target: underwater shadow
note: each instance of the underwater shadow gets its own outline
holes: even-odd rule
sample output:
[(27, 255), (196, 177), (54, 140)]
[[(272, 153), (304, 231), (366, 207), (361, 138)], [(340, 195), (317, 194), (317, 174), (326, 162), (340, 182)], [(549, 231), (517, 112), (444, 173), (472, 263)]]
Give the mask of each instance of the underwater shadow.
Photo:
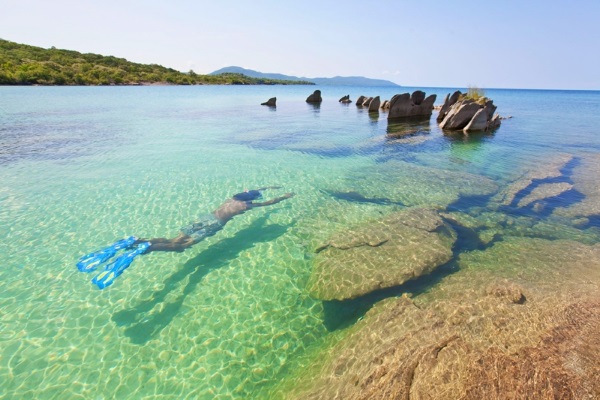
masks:
[[(170, 276), (166, 279), (164, 288), (154, 294), (152, 298), (131, 309), (118, 312), (113, 315), (112, 320), (119, 326), (128, 326), (123, 333), (130, 338), (132, 343), (139, 344), (145, 344), (169, 324), (178, 313), (187, 295), (193, 292), (198, 284), (212, 271), (227, 265), (245, 251), (257, 244), (274, 240), (286, 232), (288, 227), (280, 225), (263, 226), (268, 218), (264, 216), (255, 221), (251, 225), (237, 233), (234, 237), (221, 240), (185, 263), (181, 269)], [(158, 312), (147, 315), (156, 305), (163, 303), (167, 296), (189, 276), (189, 280), (176, 300), (167, 304)]]
[(331, 332), (349, 327), (357, 322), (361, 318), (377, 303), (387, 298), (394, 297), (398, 297), (405, 294), (417, 295), (426, 291), (434, 285), (438, 283), (445, 277), (457, 271), (458, 267), (454, 259), (449, 262), (439, 267), (429, 275), (423, 276), (400, 285), (384, 289), (378, 290), (357, 298), (349, 300), (339, 300), (323, 301), (323, 306), (324, 316), (323, 323), (326, 329)]
[(363, 203), (381, 205), (395, 205), (399, 206), (406, 207), (405, 203), (394, 201), (388, 198), (370, 198), (366, 197), (358, 192), (354, 191), (336, 191), (320, 190), (324, 193), (336, 199), (351, 202), (359, 203)]
[(392, 119), (388, 119), (388, 125), (386, 129), (386, 140), (394, 139), (426, 133), (431, 133), (430, 118), (428, 117), (424, 118), (420, 117), (410, 117), (412, 118)]

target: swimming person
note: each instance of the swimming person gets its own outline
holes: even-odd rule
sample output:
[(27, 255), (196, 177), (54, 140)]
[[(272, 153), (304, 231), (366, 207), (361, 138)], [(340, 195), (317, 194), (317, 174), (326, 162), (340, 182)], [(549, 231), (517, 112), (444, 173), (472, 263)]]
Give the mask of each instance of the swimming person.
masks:
[(150, 242), (151, 244), (145, 253), (153, 251), (175, 251), (180, 252), (199, 242), (205, 238), (213, 235), (219, 231), (225, 224), (235, 216), (241, 214), (250, 209), (272, 205), (294, 196), (294, 193), (287, 193), (282, 196), (263, 202), (255, 202), (253, 201), (262, 197), (261, 191), (268, 189), (279, 189), (280, 187), (275, 186), (246, 191), (236, 194), (226, 201), (211, 213), (203, 216), (197, 221), (180, 229), (180, 233), (177, 237), (170, 239), (161, 238), (143, 239), (138, 239), (134, 244)]
[(181, 252), (206, 238), (215, 235), (230, 220), (235, 216), (241, 214), (250, 209), (276, 204), (286, 199), (293, 197), (295, 193), (287, 193), (282, 196), (263, 202), (254, 202), (262, 197), (261, 191), (269, 189), (279, 189), (280, 187), (275, 186), (243, 191), (233, 196), (222, 204), (212, 213), (203, 216), (195, 222), (180, 229), (180, 234), (176, 237), (169, 239), (163, 238), (141, 239), (134, 236), (120, 240), (108, 247), (81, 257), (77, 265), (78, 269), (83, 272), (91, 272), (99, 265), (111, 258), (121, 249), (134, 249), (125, 253), (106, 266), (104, 270), (91, 281), (101, 289), (112, 284), (117, 277), (133, 262), (134, 258), (141, 254), (146, 254), (153, 251), (172, 251)]

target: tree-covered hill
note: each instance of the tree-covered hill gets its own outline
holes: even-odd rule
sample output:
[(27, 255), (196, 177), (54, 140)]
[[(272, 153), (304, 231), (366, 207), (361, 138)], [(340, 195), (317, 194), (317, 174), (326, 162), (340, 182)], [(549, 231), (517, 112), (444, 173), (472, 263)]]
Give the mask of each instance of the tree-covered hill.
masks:
[(154, 64), (149, 65), (130, 62), (125, 59), (115, 57), (53, 48), (49, 49), (21, 44), (0, 39), (0, 85), (127, 85), (150, 84), (175, 84), (179, 85), (200, 84), (248, 84), (255, 85), (262, 84), (266, 85), (281, 84), (313, 84), (309, 82), (288, 81), (264, 78), (252, 78), (241, 74), (227, 73), (216, 75), (201, 75), (193, 72), (183, 73), (173, 69)]

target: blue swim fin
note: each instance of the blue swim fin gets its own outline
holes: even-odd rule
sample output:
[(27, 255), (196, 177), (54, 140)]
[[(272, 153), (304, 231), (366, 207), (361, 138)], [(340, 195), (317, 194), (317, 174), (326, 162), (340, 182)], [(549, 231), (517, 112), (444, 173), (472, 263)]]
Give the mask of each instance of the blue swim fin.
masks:
[(117, 251), (132, 246), (137, 239), (133, 236), (120, 240), (109, 246), (101, 250), (86, 255), (80, 258), (77, 267), (81, 272), (91, 272), (96, 269), (97, 266), (108, 260), (115, 255)]
[(124, 270), (130, 266), (135, 257), (147, 251), (151, 244), (150, 242), (145, 242), (138, 245), (136, 249), (125, 253), (119, 257), (114, 261), (106, 266), (106, 269), (91, 280), (95, 284), (101, 289), (103, 289), (111, 285), (117, 277), (121, 275)]

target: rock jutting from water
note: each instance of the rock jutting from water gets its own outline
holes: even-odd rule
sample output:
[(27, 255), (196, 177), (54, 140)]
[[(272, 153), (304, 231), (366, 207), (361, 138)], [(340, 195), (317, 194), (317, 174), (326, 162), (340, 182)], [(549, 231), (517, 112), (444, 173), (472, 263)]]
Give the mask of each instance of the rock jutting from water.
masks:
[(321, 300), (344, 300), (356, 298), (376, 290), (396, 286), (429, 273), (452, 258), (452, 247), (456, 239), (456, 234), (452, 228), (444, 222), (441, 216), (434, 209), (409, 209), (363, 225), (334, 234), (327, 242), (318, 247), (312, 272), (307, 287), (310, 295)]
[(339, 102), (344, 104), (348, 104), (352, 102), (352, 100), (350, 100), (350, 95), (346, 95), (339, 99)]
[(570, 399), (597, 398), (600, 393), (600, 245), (587, 246), (573, 241), (551, 241), (539, 239), (508, 238), (487, 250), (466, 253), (459, 258), (460, 269), (423, 294), (411, 298), (405, 295), (378, 302), (352, 327), (345, 333), (344, 339), (316, 357), (313, 365), (306, 366), (295, 380), (289, 380), (293, 386), (288, 399), (393, 399), (414, 398), (441, 399), (542, 399), (551, 398)]
[(489, 131), (499, 127), (501, 118), (498, 114), (494, 114), (496, 110), (492, 100), (485, 97), (481, 97), (476, 99), (470, 98), (456, 90), (452, 95), (448, 94), (440, 111), (437, 119), (441, 129), (448, 130), (463, 130), (464, 132), (483, 131)]
[(375, 96), (370, 102), (368, 107), (368, 111), (371, 112), (376, 112), (379, 110), (380, 104), (380, 98), (379, 96)]
[(263, 105), (271, 107), (276, 107), (276, 97), (272, 97), (266, 102), (261, 103), (261, 105)]
[(322, 102), (321, 91), (319, 90), (315, 90), (311, 95), (307, 97), (306, 102), (309, 103), (320, 103)]
[(407, 93), (394, 95), (389, 102), (389, 108), (388, 119), (419, 117), (430, 117), (433, 111), (433, 107), (436, 97), (434, 94), (425, 98), (425, 93), (418, 90), (411, 94)]

